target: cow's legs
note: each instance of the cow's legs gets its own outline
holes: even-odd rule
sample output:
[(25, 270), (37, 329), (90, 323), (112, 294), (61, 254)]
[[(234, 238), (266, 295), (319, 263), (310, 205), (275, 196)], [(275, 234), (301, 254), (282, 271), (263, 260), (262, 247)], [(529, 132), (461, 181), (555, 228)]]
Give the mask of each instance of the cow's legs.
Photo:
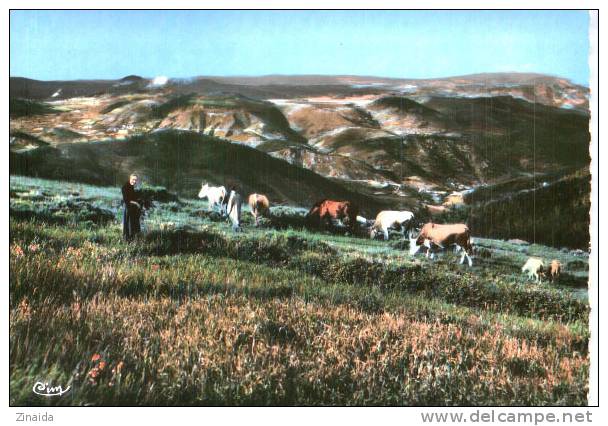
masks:
[(436, 253), (435, 249), (434, 251), (431, 243), (429, 240), (425, 240), (425, 243), (423, 244), (426, 244), (428, 248), (427, 249), (427, 253), (431, 252), (430, 253), (430, 259), (434, 261)]
[(423, 244), (427, 247), (427, 255), (430, 251), (430, 257), (432, 260), (435, 259), (435, 256), (439, 250), (445, 250), (445, 247), (439, 244), (437, 244), (426, 238)]
[(423, 245), (427, 248), (426, 253), (426, 258), (429, 258), (429, 256), (431, 253), (431, 245), (428, 239), (424, 239), (422, 246)]
[(328, 226), (327, 221), (328, 223), (328, 219), (331, 223), (331, 219), (327, 217), (329, 216), (327, 214), (323, 214), (325, 215), (319, 217), (319, 228), (324, 231)]
[(466, 257), (467, 262), (469, 267), (472, 267), (472, 260), (469, 254), (466, 249), (465, 250), (462, 246), (456, 245), (456, 252), (458, 252), (462, 250), (462, 253), (461, 258), (459, 264), (463, 264)]
[(383, 228), (382, 231), (383, 229), (384, 238), (385, 242), (387, 240), (389, 240), (389, 235), (388, 228)]
[[(463, 250), (459, 264), (463, 264), (466, 256), (466, 251)], [(458, 245), (456, 245), (456, 252), (458, 253), (462, 248)]]

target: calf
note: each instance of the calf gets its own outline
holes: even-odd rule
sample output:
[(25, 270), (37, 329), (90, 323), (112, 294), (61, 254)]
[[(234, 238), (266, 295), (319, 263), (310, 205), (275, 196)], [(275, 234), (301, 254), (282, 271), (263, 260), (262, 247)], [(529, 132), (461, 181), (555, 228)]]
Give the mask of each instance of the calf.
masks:
[(264, 195), (254, 193), (249, 195), (248, 199), (248, 203), (255, 221), (255, 225), (258, 226), (258, 220), (260, 215), (268, 215), (270, 205), (268, 198)]
[(550, 264), (549, 267), (549, 276), (552, 283), (556, 280), (558, 279), (561, 274), (562, 265), (560, 264), (562, 263), (555, 259), (553, 259)]

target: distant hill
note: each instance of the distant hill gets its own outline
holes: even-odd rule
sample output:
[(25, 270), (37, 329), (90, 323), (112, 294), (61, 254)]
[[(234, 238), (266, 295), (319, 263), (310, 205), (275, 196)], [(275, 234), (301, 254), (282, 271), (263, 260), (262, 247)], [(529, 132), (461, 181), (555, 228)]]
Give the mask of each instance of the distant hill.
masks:
[(146, 80), (140, 76), (134, 75), (129, 75), (125, 77), (124, 76), (121, 80), (120, 78), (120, 82), (127, 83), (135, 83), (140, 82)]
[(9, 100), (9, 112), (10, 118), (17, 118), (24, 117), (47, 114), (59, 113), (60, 111), (44, 103), (39, 102), (26, 99), (15, 98)]
[[(510, 95), (552, 106), (567, 106), (575, 109), (588, 110), (589, 88), (575, 84), (566, 79), (547, 75), (528, 73), (483, 73), (463, 76), (426, 79), (391, 78), (368, 76), (354, 76), (298, 75), (292, 76), (278, 75), (243, 77), (202, 76), (185, 79), (170, 79), (165, 87), (179, 93), (213, 94), (222, 93), (239, 94), (259, 99), (290, 98), (325, 95), (348, 96), (372, 94), (401, 93), (420, 95), (477, 96), (491, 96)], [(131, 83), (139, 89), (158, 90), (147, 86), (150, 80), (133, 75), (117, 80), (42, 81), (11, 76), (9, 94), (11, 98), (46, 99), (61, 89), (60, 99), (76, 96), (90, 96), (102, 93), (123, 93)]]
[(347, 82), (354, 84), (384, 84), (389, 85), (409, 83), (444, 82), (466, 82), (475, 83), (484, 82), (488, 84), (529, 84), (534, 82), (549, 83), (559, 82), (568, 84), (568, 80), (563, 78), (544, 74), (534, 73), (503, 72), (495, 73), (481, 73), (455, 76), (428, 78), (396, 78), (372, 76), (348, 75), (282, 75), (278, 74), (258, 76), (202, 76), (197, 78), (205, 78), (224, 83), (247, 85), (328, 85), (343, 84)]
[(354, 192), (336, 181), (325, 178), (305, 169), (271, 157), (255, 149), (186, 131), (167, 130), (122, 141), (106, 141), (83, 144), (62, 144), (26, 152), (21, 154), (11, 153), (10, 173), (110, 186), (119, 186), (127, 180), (130, 173), (136, 171), (147, 183), (163, 186), (184, 196), (195, 198), (203, 180), (215, 185), (236, 183), (244, 193), (258, 192), (267, 194), (273, 203), (286, 203), (307, 206), (322, 198), (344, 199), (353, 200), (366, 212), (377, 211), (384, 203), (372, 197)]
[[(579, 92), (576, 96), (586, 98), (583, 90), (563, 79), (533, 74), (506, 74), (502, 73), (424, 80), (389, 79), (346, 76), (271, 76), (263, 77), (171, 80), (162, 88), (148, 89), (148, 80), (132, 75), (117, 81), (42, 82), (11, 78), (11, 88), (28, 87), (22, 94), (47, 96), (52, 92), (62, 99), (60, 112), (53, 103), (11, 97), (11, 118), (27, 118), (11, 124), (13, 130), (55, 143), (125, 137), (163, 129), (190, 130), (248, 145), (326, 176), (382, 182), (389, 179), (398, 186), (417, 176), (427, 184), (448, 191), (462, 185), (468, 186), (522, 173), (549, 173), (574, 166), (583, 167), (589, 163), (589, 115), (586, 111), (533, 103), (512, 95), (493, 96), (495, 90), (527, 94), (528, 87), (519, 87), (521, 82), (539, 81)], [(400, 89), (410, 91), (402, 83), (406, 81), (417, 85), (412, 93), (394, 93)], [(267, 87), (278, 99), (264, 99)], [(367, 82), (371, 87), (355, 88)]]
[(43, 81), (11, 76), (9, 84), (9, 96), (11, 99), (16, 98), (37, 100), (66, 99), (75, 97), (94, 96), (106, 94), (117, 94), (129, 92), (136, 90), (143, 90), (147, 84), (147, 80), (133, 76), (128, 76), (126, 80), (84, 80), (62, 81)]
[(424, 104), (450, 118), (454, 129), (459, 129), (468, 134), (478, 162), (482, 159), (488, 166), (484, 174), (486, 179), (500, 176), (516, 170), (520, 172), (544, 172), (553, 171), (557, 168), (576, 166), (583, 167), (590, 163), (589, 148), (590, 135), (588, 127), (589, 115), (575, 110), (550, 107), (507, 96), (498, 97), (462, 98), (433, 97)]

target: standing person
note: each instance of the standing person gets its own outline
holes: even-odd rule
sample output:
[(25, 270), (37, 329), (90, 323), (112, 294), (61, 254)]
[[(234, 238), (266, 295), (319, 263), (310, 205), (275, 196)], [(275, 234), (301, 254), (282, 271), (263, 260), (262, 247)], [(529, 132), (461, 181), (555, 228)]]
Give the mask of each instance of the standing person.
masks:
[(129, 181), (122, 186), (122, 190), (123, 202), (125, 206), (123, 217), (123, 236), (126, 241), (131, 241), (134, 237), (134, 236), (140, 232), (140, 218), (142, 206), (137, 193), (135, 190), (135, 186), (138, 181), (138, 176), (135, 174), (130, 174)]
[(236, 232), (241, 230), (240, 226), (241, 212), (242, 199), (237, 187), (235, 185), (231, 185), (227, 195), (228, 199), (227, 207), (226, 211), (229, 218), (232, 224), (232, 229)]

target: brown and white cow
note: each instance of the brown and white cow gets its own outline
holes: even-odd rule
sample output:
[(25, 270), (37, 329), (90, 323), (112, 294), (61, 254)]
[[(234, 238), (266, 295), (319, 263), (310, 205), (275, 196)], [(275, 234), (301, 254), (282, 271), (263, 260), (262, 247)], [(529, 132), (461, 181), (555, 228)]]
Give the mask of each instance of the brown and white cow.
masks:
[(462, 264), (466, 257), (469, 267), (472, 267), (472, 261), (471, 257), (472, 251), (470, 232), (467, 224), (437, 224), (430, 222), (425, 224), (415, 238), (410, 233), (410, 245), (409, 249), (410, 255), (415, 255), (424, 246), (427, 250), (426, 255), (428, 258), (430, 253), (433, 260), (435, 253), (435, 249), (446, 249), (453, 246), (459, 251), (463, 251), (460, 264)]
[(325, 222), (333, 220), (339, 220), (344, 223), (347, 220), (349, 228), (353, 231), (357, 230), (358, 223), (357, 219), (358, 213), (357, 207), (349, 201), (337, 201), (325, 199), (316, 203), (310, 210), (306, 216), (306, 219), (309, 224), (316, 226), (320, 226)]
[(268, 198), (264, 195), (255, 193), (249, 195), (248, 200), (248, 204), (255, 221), (255, 225), (258, 226), (258, 221), (260, 216), (264, 216), (268, 215), (270, 206)]

